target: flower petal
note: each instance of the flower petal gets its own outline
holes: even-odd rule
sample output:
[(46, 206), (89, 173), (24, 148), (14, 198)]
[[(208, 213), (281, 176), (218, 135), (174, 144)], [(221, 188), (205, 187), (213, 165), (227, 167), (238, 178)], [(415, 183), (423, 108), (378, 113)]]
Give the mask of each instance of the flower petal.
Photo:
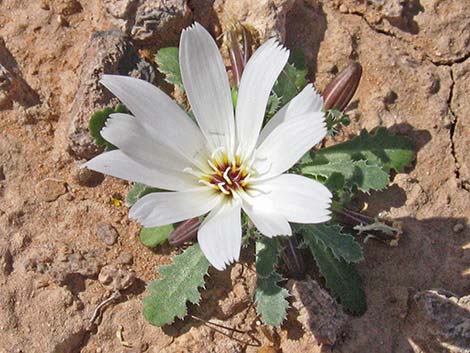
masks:
[(214, 193), (214, 191), (204, 187), (199, 187), (195, 189), (178, 192), (160, 192), (148, 194), (137, 201), (130, 211), (129, 216), (135, 219), (145, 227), (155, 227), (169, 224), (200, 216), (212, 210), (221, 200), (220, 193)]
[(331, 213), (329, 209), (332, 197), (331, 192), (322, 184), (314, 180), (299, 175), (291, 174), (284, 174), (275, 178), (263, 182), (263, 188), (268, 192), (267, 196), (271, 199), (277, 210), (282, 213), (289, 222), (302, 223), (319, 223), (328, 221), (331, 217)]
[(317, 112), (316, 117), (318, 119), (323, 119), (323, 113), (321, 112), (323, 105), (323, 99), (321, 95), (317, 93), (312, 84), (308, 84), (304, 89), (280, 110), (270, 119), (261, 132), (258, 141), (259, 146), (273, 130), (282, 123), (291, 119), (302, 117), (304, 114)]
[(310, 113), (294, 119), (291, 119), (281, 124), (273, 130), (256, 151), (256, 159), (253, 167), (259, 171), (265, 173), (258, 179), (267, 179), (281, 174), (290, 168), (308, 151), (316, 144), (322, 140), (327, 132), (324, 120), (318, 118), (318, 113)]
[(101, 154), (86, 163), (82, 166), (95, 171), (126, 180), (142, 183), (146, 185), (167, 190), (176, 190), (180, 191), (190, 189), (198, 186), (197, 182), (194, 177), (186, 173), (179, 172), (165, 168), (160, 168), (157, 170), (151, 169), (136, 162), (119, 150), (115, 150)]
[(173, 149), (159, 142), (151, 137), (135, 117), (125, 114), (111, 114), (110, 118), (106, 122), (106, 126), (102, 129), (101, 134), (105, 139), (115, 145), (123, 152), (134, 160), (143, 165), (156, 169), (163, 167), (176, 170), (181, 172), (192, 164), (180, 155)]
[(179, 56), (183, 83), (185, 89), (194, 114), (203, 133), (212, 148), (224, 147), (233, 151), (235, 131), (232, 98), (228, 78), (223, 60), (215, 42), (209, 34), (200, 24), (196, 23), (194, 25), (184, 30), (181, 36)]
[(148, 82), (130, 77), (111, 75), (104, 75), (100, 82), (122, 101), (127, 108), (138, 118), (140, 124), (148, 130), (153, 139), (172, 148), (191, 162), (205, 162), (207, 155), (205, 140), (197, 126), (179, 106), (174, 101), (158, 88)]
[(270, 237), (282, 235), (292, 235), (292, 230), (285, 216), (276, 209), (276, 206), (270, 198), (263, 195), (252, 197), (247, 194), (242, 195), (243, 201), (243, 209), (259, 231), (265, 236)]
[(236, 114), (236, 122), (238, 141), (242, 148), (241, 154), (245, 156), (249, 155), (255, 147), (265, 114), (266, 107), (270, 93), (275, 82), (283, 68), (286, 64), (290, 53), (273, 39), (264, 43), (254, 54), (250, 59), (245, 68), (241, 80), (237, 99)]
[(235, 202), (223, 202), (220, 206), (212, 211), (206, 218), (202, 224), (198, 232), (198, 241), (203, 252), (210, 263), (218, 270), (223, 270), (231, 263), (238, 260), (240, 252), (242, 235), (241, 220), (241, 208), (239, 203)]

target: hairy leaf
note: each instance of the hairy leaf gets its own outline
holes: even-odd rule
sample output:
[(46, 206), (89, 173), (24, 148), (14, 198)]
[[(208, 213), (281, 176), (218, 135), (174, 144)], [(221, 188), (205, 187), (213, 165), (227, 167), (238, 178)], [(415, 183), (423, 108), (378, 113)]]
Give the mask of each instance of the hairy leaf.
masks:
[(283, 106), (287, 103), (301, 91), (308, 83), (306, 79), (307, 72), (307, 68), (297, 68), (292, 64), (288, 63), (283, 69), (278, 78), (273, 88), (274, 93), (280, 98)]
[(158, 51), (155, 56), (155, 61), (158, 66), (158, 70), (165, 76), (165, 80), (171, 84), (175, 85), (184, 90), (183, 86), (180, 69), (179, 62), (179, 49), (176, 47), (167, 47), (159, 50)]
[(343, 177), (343, 186), (349, 188), (356, 186), (360, 191), (367, 192), (371, 190), (380, 190), (387, 187), (389, 180), (388, 173), (384, 171), (380, 166), (367, 164), (366, 161), (361, 160), (357, 161), (347, 160), (342, 161), (336, 161), (323, 164), (308, 164), (300, 166), (300, 170), (302, 174), (316, 176), (320, 176), (328, 179), (336, 174), (341, 174)]
[(134, 205), (139, 199), (146, 195), (155, 192), (159, 192), (164, 190), (160, 190), (162, 189), (152, 187), (139, 183), (135, 183), (132, 188), (128, 193), (126, 199), (126, 203), (130, 206)]
[(277, 262), (280, 249), (276, 238), (260, 237), (256, 242), (256, 271), (258, 276), (263, 278), (268, 277), (274, 272)]
[(280, 326), (284, 320), (287, 314), (287, 310), (289, 306), (287, 299), (289, 295), (287, 289), (281, 287), (277, 284), (282, 278), (278, 273), (274, 272), (268, 277), (264, 278), (258, 277), (257, 281), (257, 285), (255, 293), (255, 301), (257, 305), (256, 310), (265, 324), (276, 326)]
[(140, 232), (140, 239), (143, 244), (144, 245), (150, 248), (156, 247), (160, 244), (164, 243), (168, 238), (169, 234), (174, 230), (174, 226), (171, 224), (163, 226), (147, 228), (142, 228)]
[(122, 113), (126, 112), (126, 108), (122, 105), (117, 105), (115, 109), (107, 107), (102, 110), (97, 111), (93, 113), (92, 117), (90, 118), (88, 126), (90, 134), (93, 138), (96, 145), (103, 147), (107, 151), (116, 149), (116, 147), (104, 139), (101, 134), (101, 131), (105, 125), (106, 121), (112, 113)]
[(268, 100), (266, 110), (266, 119), (268, 119), (268, 120), (275, 115), (275, 114), (279, 109), (281, 105), (281, 100), (277, 95), (275, 92), (272, 92)]
[(363, 160), (367, 161), (369, 165), (378, 165), (388, 172), (392, 169), (401, 172), (414, 158), (414, 151), (413, 146), (410, 140), (404, 136), (394, 135), (385, 128), (379, 128), (373, 135), (365, 130), (361, 131), (360, 135), (349, 141), (326, 148), (314, 153), (310, 156), (304, 156), (303, 163), (313, 164), (317, 165), (331, 162), (356, 161)]
[(313, 237), (325, 247), (329, 249), (338, 260), (344, 260), (347, 262), (358, 262), (364, 260), (362, 248), (352, 235), (344, 233), (341, 226), (337, 224), (328, 224), (324, 223), (322, 224), (297, 225), (296, 230), (302, 233), (304, 236)]
[(256, 258), (257, 282), (257, 286), (255, 294), (255, 301), (257, 304), (257, 312), (261, 317), (264, 323), (274, 326), (280, 326), (287, 314), (287, 309), (289, 305), (286, 299), (289, 295), (287, 290), (281, 287), (277, 284), (282, 278), (275, 270), (280, 249), (277, 240), (272, 238), (262, 237), (256, 241)]
[(209, 267), (209, 263), (200, 248), (198, 244), (195, 244), (179, 255), (175, 256), (172, 265), (165, 265), (160, 267), (159, 271), (162, 276), (161, 279), (151, 282), (148, 287), (150, 294), (143, 299), (143, 314), (147, 321), (156, 326), (162, 326), (173, 323), (176, 317), (183, 319), (187, 312), (187, 302), (194, 304), (198, 304), (200, 300), (199, 288), (204, 286), (204, 278), (207, 273)]
[(338, 260), (333, 254), (330, 249), (324, 246), (320, 240), (309, 232), (301, 232), (312, 253), (315, 260), (326, 282), (326, 286), (330, 289), (333, 296), (339, 299), (344, 308), (348, 311), (357, 315), (361, 315), (366, 311), (367, 307), (365, 293), (362, 287), (362, 281), (353, 264), (350, 264), (343, 260)]

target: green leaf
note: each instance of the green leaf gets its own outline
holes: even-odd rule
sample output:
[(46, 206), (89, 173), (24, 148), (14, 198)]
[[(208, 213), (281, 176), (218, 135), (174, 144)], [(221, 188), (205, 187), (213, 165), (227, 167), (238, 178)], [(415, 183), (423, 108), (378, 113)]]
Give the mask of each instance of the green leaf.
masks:
[(175, 85), (182, 89), (184, 89), (182, 81), (179, 63), (179, 51), (177, 47), (166, 47), (168, 48), (163, 48), (158, 51), (155, 56), (155, 61), (158, 66), (158, 70), (165, 76), (165, 80), (171, 84)]
[(139, 199), (146, 195), (150, 193), (163, 191), (162, 189), (150, 187), (140, 183), (135, 183), (132, 188), (127, 194), (126, 203), (130, 206), (134, 205)]
[(256, 244), (256, 271), (258, 276), (263, 278), (268, 277), (274, 272), (280, 249), (277, 240), (278, 239), (265, 237), (264, 236), (257, 239)]
[[(301, 173), (305, 175), (320, 176), (329, 179), (339, 173), (343, 176), (344, 187), (351, 188), (355, 186), (360, 190), (364, 192), (368, 192), (371, 190), (380, 190), (387, 187), (389, 180), (388, 173), (384, 171), (380, 166), (367, 164), (366, 161), (361, 160), (357, 161), (347, 160), (343, 160), (321, 164), (313, 164), (301, 165), (300, 168)], [(334, 181), (338, 187), (338, 178)]]
[(362, 287), (362, 281), (353, 264), (350, 264), (343, 260), (338, 260), (333, 254), (330, 249), (326, 248), (317, 237), (313, 236), (310, 232), (301, 232), (312, 253), (321, 273), (325, 279), (326, 285), (331, 291), (333, 296), (340, 299), (341, 303), (346, 310), (357, 315), (361, 315), (366, 311), (367, 307), (365, 293)]
[(287, 103), (303, 89), (308, 83), (306, 79), (307, 72), (307, 68), (297, 68), (292, 64), (288, 63), (283, 69), (280, 74), (273, 88), (274, 93), (280, 98), (283, 106)]
[(281, 105), (281, 100), (277, 95), (275, 92), (272, 92), (268, 100), (266, 110), (266, 117), (268, 120), (275, 115), (275, 114), (279, 109)]
[(296, 226), (296, 230), (303, 234), (304, 237), (313, 237), (325, 247), (329, 249), (338, 260), (344, 260), (347, 262), (358, 262), (364, 259), (362, 248), (352, 235), (344, 233), (343, 234), (342, 227), (337, 224), (330, 224), (322, 223), (324, 224), (298, 225)]
[(148, 287), (150, 294), (143, 299), (143, 314), (147, 321), (156, 326), (162, 326), (173, 323), (176, 317), (183, 319), (187, 313), (187, 302), (194, 304), (198, 304), (200, 300), (199, 288), (204, 286), (204, 278), (207, 273), (209, 267), (209, 263), (200, 248), (198, 244), (194, 244), (181, 254), (174, 257), (174, 264), (161, 266), (159, 271), (162, 276), (161, 279), (151, 282)]
[(261, 316), (262, 321), (266, 324), (274, 326), (280, 326), (286, 317), (289, 304), (287, 300), (289, 296), (288, 291), (277, 284), (282, 278), (278, 273), (274, 272), (268, 277), (264, 278), (258, 277), (257, 281), (257, 285), (255, 293), (255, 301), (257, 305), (256, 309), (258, 314)]
[(88, 127), (90, 134), (93, 138), (96, 145), (103, 147), (107, 151), (113, 150), (118, 148), (104, 139), (101, 134), (101, 131), (110, 115), (114, 113), (121, 113), (126, 112), (126, 108), (122, 105), (117, 105), (115, 109), (107, 107), (101, 110), (94, 112), (92, 116), (89, 121)]
[(174, 230), (174, 226), (171, 224), (163, 226), (147, 228), (142, 228), (140, 232), (140, 240), (146, 247), (153, 248), (163, 243), (167, 240), (170, 233)]
[(331, 162), (354, 161), (365, 160), (370, 165), (378, 165), (388, 173), (391, 169), (401, 172), (414, 158), (415, 153), (411, 141), (406, 137), (392, 134), (385, 128), (379, 128), (373, 135), (365, 130), (361, 131), (360, 135), (349, 141), (326, 148), (314, 153), (313, 156), (304, 156), (303, 161), (314, 165), (324, 164)]
[(255, 293), (255, 301), (257, 304), (257, 312), (261, 317), (264, 323), (274, 326), (280, 326), (287, 314), (287, 309), (289, 305), (286, 299), (289, 295), (288, 291), (277, 284), (282, 278), (275, 270), (280, 249), (277, 240), (272, 238), (262, 237), (256, 241), (256, 259), (257, 285)]

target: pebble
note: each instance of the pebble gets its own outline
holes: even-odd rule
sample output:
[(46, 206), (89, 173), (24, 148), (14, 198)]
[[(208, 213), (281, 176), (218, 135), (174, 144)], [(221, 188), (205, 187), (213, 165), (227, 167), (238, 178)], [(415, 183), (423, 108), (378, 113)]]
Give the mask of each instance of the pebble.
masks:
[(96, 232), (97, 236), (107, 245), (110, 246), (114, 245), (117, 241), (119, 235), (115, 228), (112, 226), (106, 223), (98, 223), (97, 225)]
[(99, 274), (98, 278), (99, 282), (111, 289), (115, 290), (115, 291), (127, 289), (134, 283), (135, 279), (135, 274), (132, 270), (128, 270), (123, 268), (119, 268), (113, 265), (107, 265), (102, 268)]
[(46, 178), (38, 183), (36, 186), (36, 193), (39, 199), (43, 201), (50, 202), (57, 200), (59, 197), (67, 192), (66, 183), (62, 180), (55, 179), (51, 178)]
[(465, 228), (465, 225), (461, 223), (458, 223), (454, 225), (453, 230), (454, 233), (458, 233), (462, 232)]
[(126, 265), (134, 263), (133, 262), (133, 255), (129, 252), (122, 252), (118, 257), (116, 260), (117, 263)]
[(98, 186), (104, 179), (104, 175), (98, 172), (85, 168), (80, 168), (77, 172), (75, 178), (79, 185), (83, 186), (92, 187)]

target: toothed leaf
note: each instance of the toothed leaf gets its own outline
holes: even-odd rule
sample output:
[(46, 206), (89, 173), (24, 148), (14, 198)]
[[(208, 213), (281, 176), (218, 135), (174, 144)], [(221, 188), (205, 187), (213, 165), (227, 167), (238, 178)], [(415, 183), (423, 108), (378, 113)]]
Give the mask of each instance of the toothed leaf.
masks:
[(89, 121), (88, 127), (90, 134), (93, 138), (96, 145), (103, 147), (107, 151), (113, 150), (118, 148), (104, 139), (101, 134), (101, 131), (105, 125), (106, 121), (112, 113), (122, 113), (126, 112), (126, 108), (122, 105), (117, 105), (114, 109), (107, 107), (101, 110), (94, 112)]
[(304, 225), (296, 225), (296, 230), (302, 233), (304, 237), (313, 237), (326, 248), (328, 248), (337, 259), (355, 263), (363, 260), (364, 258), (362, 248), (352, 235), (343, 233), (342, 227), (337, 224), (330, 224), (322, 223), (324, 224)]
[(289, 295), (288, 291), (284, 288), (278, 286), (278, 282), (283, 279), (275, 270), (279, 252), (278, 240), (264, 237), (257, 240), (256, 245), (256, 257), (257, 285), (255, 293), (255, 301), (257, 305), (256, 309), (264, 323), (274, 326), (280, 326), (287, 314), (287, 309), (289, 305), (286, 299)]
[(281, 287), (277, 284), (282, 278), (278, 273), (274, 272), (268, 277), (264, 278), (258, 277), (255, 295), (256, 309), (262, 320), (266, 324), (273, 326), (280, 326), (286, 317), (289, 304), (287, 300), (289, 293), (286, 289)]
[(209, 263), (200, 248), (198, 244), (195, 244), (181, 254), (174, 257), (173, 264), (161, 266), (159, 271), (162, 276), (161, 279), (151, 282), (147, 288), (150, 294), (143, 299), (143, 314), (147, 321), (153, 325), (161, 327), (162, 326), (173, 323), (176, 317), (183, 319), (187, 314), (187, 302), (194, 304), (198, 304), (200, 300), (199, 288), (204, 286), (204, 278), (208, 271)]
[(272, 92), (268, 100), (266, 110), (266, 117), (268, 120), (275, 115), (275, 114), (279, 109), (281, 105), (281, 100), (278, 95), (274, 92)]
[(274, 93), (279, 97), (281, 101), (281, 105), (285, 105), (287, 103), (293, 98), (307, 85), (308, 81), (306, 80), (307, 70), (306, 68), (296, 68), (294, 64), (288, 63), (283, 69), (278, 78), (273, 88)]
[(176, 47), (166, 47), (168, 48), (163, 48), (158, 51), (155, 56), (155, 61), (158, 66), (158, 70), (165, 76), (165, 80), (171, 84), (175, 85), (182, 89), (184, 89), (182, 81), (179, 63), (179, 49)]
[(140, 232), (140, 240), (146, 247), (153, 248), (163, 243), (167, 240), (170, 233), (174, 230), (174, 226), (171, 224), (163, 226), (147, 228), (142, 228)]
[(370, 165), (362, 160), (358, 161), (346, 160), (341, 161), (337, 161), (324, 164), (308, 164), (300, 166), (301, 173), (305, 175), (320, 176), (328, 179), (338, 173), (343, 176), (344, 187), (351, 188), (355, 186), (360, 190), (364, 192), (368, 192), (371, 190), (380, 190), (385, 188), (388, 184), (389, 180), (388, 173), (386, 172), (380, 167), (376, 165)]
[(128, 193), (126, 199), (126, 203), (130, 206), (134, 205), (139, 199), (146, 195), (150, 193), (162, 191), (161, 189), (150, 187), (146, 185), (139, 183), (135, 183), (131, 189)]
[(406, 166), (410, 164), (414, 158), (415, 153), (411, 142), (407, 137), (392, 134), (385, 128), (379, 128), (373, 135), (365, 130), (361, 131), (360, 135), (351, 140), (318, 151), (313, 154), (304, 156), (302, 163), (318, 165), (330, 162), (356, 161), (365, 160), (370, 165), (376, 165), (381, 167), (384, 171), (389, 172), (391, 168), (401, 173)]
[(350, 264), (343, 260), (338, 260), (333, 254), (330, 249), (324, 246), (319, 239), (309, 232), (301, 232), (318, 266), (321, 273), (325, 279), (326, 287), (330, 289), (333, 296), (339, 299), (344, 308), (352, 314), (361, 315), (366, 311), (367, 307), (365, 293), (362, 287), (362, 281), (353, 264)]
[(268, 277), (272, 274), (276, 266), (279, 253), (279, 248), (277, 240), (273, 238), (263, 237), (256, 241), (256, 271), (258, 276), (263, 278)]

